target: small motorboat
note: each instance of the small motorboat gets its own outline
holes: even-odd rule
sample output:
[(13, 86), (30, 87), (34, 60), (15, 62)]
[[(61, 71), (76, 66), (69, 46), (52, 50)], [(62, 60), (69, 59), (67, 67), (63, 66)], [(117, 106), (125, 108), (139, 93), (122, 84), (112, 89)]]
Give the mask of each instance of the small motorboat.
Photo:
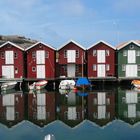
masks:
[(49, 134), (45, 136), (44, 140), (55, 140), (55, 136), (53, 134)]
[(29, 90), (38, 90), (42, 89), (47, 85), (48, 81), (44, 80), (36, 82), (32, 83), (34, 84), (29, 85)]
[(139, 89), (140, 89), (140, 80), (133, 80), (131, 83), (133, 86)]
[(10, 82), (2, 83), (1, 88), (1, 90), (9, 90), (15, 88), (15, 87), (17, 83), (16, 81), (12, 81), (14, 82)]
[(62, 80), (59, 85), (59, 89), (74, 89), (75, 87), (75, 81), (73, 80)]

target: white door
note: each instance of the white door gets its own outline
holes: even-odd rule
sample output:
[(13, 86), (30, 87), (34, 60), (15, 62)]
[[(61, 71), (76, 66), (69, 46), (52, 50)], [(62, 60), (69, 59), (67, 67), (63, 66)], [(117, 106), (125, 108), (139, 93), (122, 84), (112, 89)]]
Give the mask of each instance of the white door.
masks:
[(37, 105), (41, 105), (39, 106), (44, 105), (45, 107), (46, 103), (46, 94), (41, 93), (40, 95), (38, 92), (37, 97)]
[(75, 63), (76, 61), (76, 51), (74, 50), (68, 50), (67, 53), (67, 62), (70, 63)]
[(127, 59), (128, 63), (136, 63), (136, 54), (135, 50), (128, 50), (128, 56), (127, 58), (128, 60)]
[(13, 51), (5, 51), (5, 64), (14, 64), (14, 56)]
[(41, 51), (37, 51), (36, 54), (37, 58), (36, 56), (36, 64), (45, 64), (45, 51), (43, 50), (39, 50)]
[(14, 121), (15, 119), (15, 110), (14, 106), (7, 106), (6, 109), (6, 120), (10, 121)]
[(97, 50), (97, 63), (105, 63), (105, 50)]
[(37, 119), (40, 120), (45, 120), (46, 118), (46, 106), (37, 106)]
[(68, 107), (68, 120), (76, 120), (77, 116), (76, 118), (76, 107)]
[(70, 77), (75, 77), (75, 70), (76, 72), (75, 64), (68, 64), (67, 67), (67, 76)]
[(45, 78), (45, 65), (37, 65), (37, 78)]
[(136, 116), (136, 104), (128, 104), (128, 118), (135, 118)]
[(98, 108), (98, 119), (102, 119), (106, 118), (106, 106), (104, 105), (99, 105)]
[(98, 64), (97, 67), (97, 77), (105, 77), (106, 69), (105, 68), (105, 64)]
[(126, 65), (126, 77), (137, 77), (137, 65)]
[(134, 103), (138, 103), (138, 96), (137, 92), (133, 91), (126, 91), (126, 103), (129, 104)]
[(98, 105), (105, 105), (106, 103), (106, 93), (104, 92), (98, 92), (97, 95), (98, 101)]
[(6, 77), (7, 78), (14, 78), (14, 66), (2, 66), (2, 76)]

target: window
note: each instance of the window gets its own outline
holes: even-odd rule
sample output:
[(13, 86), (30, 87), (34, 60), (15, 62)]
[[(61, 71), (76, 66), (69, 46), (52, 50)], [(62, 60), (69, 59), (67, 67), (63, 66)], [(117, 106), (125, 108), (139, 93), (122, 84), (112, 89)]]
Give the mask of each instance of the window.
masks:
[(110, 55), (110, 51), (108, 50), (106, 50), (106, 56), (109, 56)]
[(66, 65), (63, 65), (62, 67), (64, 72), (68, 71), (67, 70), (67, 69)]
[(80, 66), (76, 65), (76, 72), (79, 72), (79, 67)]
[(110, 69), (110, 65), (108, 63), (106, 66), (106, 70), (109, 71)]
[(36, 67), (32, 67), (32, 72), (35, 72), (36, 71)]
[(130, 49), (134, 49), (134, 45), (132, 43), (129, 47)]
[(36, 58), (36, 54), (34, 50), (32, 53), (32, 58)]
[(80, 51), (76, 50), (76, 58), (79, 58), (79, 52)]
[(138, 71), (140, 71), (140, 65), (138, 65)]
[(43, 45), (39, 44), (39, 48), (42, 48), (42, 46)]
[(64, 50), (64, 58), (67, 58), (67, 50)]
[(18, 53), (16, 52), (14, 52), (14, 58), (17, 59), (18, 57)]
[(140, 51), (138, 49), (136, 52), (136, 56), (140, 56)]
[(93, 71), (96, 71), (97, 70), (96, 65), (97, 64), (93, 64)]
[(49, 52), (47, 50), (45, 53), (45, 58), (49, 58)]
[(123, 52), (123, 56), (127, 56), (127, 51), (125, 49)]
[(94, 98), (93, 101), (93, 105), (97, 105), (97, 98)]
[(5, 57), (5, 53), (3, 52), (1, 52), (1, 58), (4, 59)]
[(93, 56), (97, 56), (97, 50), (93, 50)]
[(19, 73), (18, 72), (18, 68), (16, 66), (15, 68), (15, 74)]
[(126, 67), (125, 65), (122, 65), (122, 71), (125, 71)]

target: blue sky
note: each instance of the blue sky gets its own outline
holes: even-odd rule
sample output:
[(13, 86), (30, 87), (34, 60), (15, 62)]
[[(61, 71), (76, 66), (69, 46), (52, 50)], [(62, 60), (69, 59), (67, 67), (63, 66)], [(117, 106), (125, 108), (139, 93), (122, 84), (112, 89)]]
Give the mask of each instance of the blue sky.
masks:
[(140, 4), (140, 0), (0, 0), (0, 34), (5, 35), (22, 35), (29, 38), (39, 40), (51, 45), (56, 48), (57, 48), (69, 40), (72, 39), (79, 43), (85, 47), (88, 47), (93, 44), (101, 40), (103, 40), (115, 46), (120, 43), (126, 41), (131, 40), (135, 40), (140, 39), (140, 14), (139, 10)]

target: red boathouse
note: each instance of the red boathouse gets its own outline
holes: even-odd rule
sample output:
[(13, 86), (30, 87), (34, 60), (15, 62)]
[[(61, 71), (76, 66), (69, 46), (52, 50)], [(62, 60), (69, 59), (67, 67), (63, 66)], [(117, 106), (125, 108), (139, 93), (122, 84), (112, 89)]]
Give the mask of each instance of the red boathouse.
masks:
[(31, 79), (54, 79), (55, 75), (55, 49), (49, 45), (41, 42), (37, 42), (37, 43), (25, 49), (27, 56), (27, 80), (28, 78)]
[(87, 50), (87, 57), (88, 65), (87, 63), (88, 73), (88, 77), (91, 78), (105, 78), (114, 77), (115, 75), (115, 51), (116, 49), (111, 45), (103, 41), (100, 41), (95, 44), (91, 45)]
[(85, 48), (76, 42), (72, 40), (70, 40), (59, 48), (58, 51), (57, 59), (58, 61), (57, 65), (59, 69), (57, 69), (57, 75), (58, 77), (62, 76), (69, 77), (78, 77), (82, 76), (84, 64), (85, 56)]
[(0, 74), (3, 78), (7, 78), (11, 79), (20, 78), (24, 77), (24, 59), (23, 61), (24, 57), (24, 48), (16, 44), (9, 41), (6, 42), (0, 46)]

